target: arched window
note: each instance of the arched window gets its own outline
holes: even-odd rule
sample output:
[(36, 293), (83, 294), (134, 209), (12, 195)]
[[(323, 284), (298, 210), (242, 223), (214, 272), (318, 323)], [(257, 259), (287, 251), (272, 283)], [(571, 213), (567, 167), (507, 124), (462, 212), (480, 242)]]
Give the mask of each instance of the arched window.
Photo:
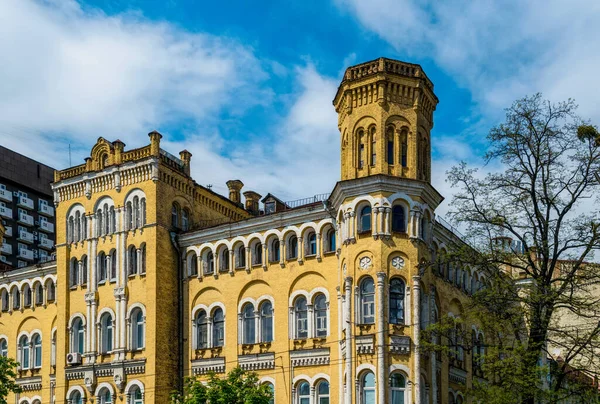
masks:
[(72, 258), (70, 261), (69, 274), (69, 286), (72, 287), (76, 287), (78, 282), (78, 275), (79, 267), (78, 262), (76, 258)]
[(405, 211), (404, 207), (398, 205), (394, 205), (392, 209), (392, 231), (395, 232), (406, 233), (406, 220)]
[(387, 145), (387, 163), (391, 165), (395, 164), (394, 163), (394, 128), (393, 126), (389, 126), (386, 131)]
[(327, 233), (327, 245), (328, 247), (327, 252), (335, 252), (336, 250), (336, 237), (335, 230), (333, 229), (329, 229)]
[(258, 265), (262, 263), (262, 249), (263, 251), (262, 244), (259, 242), (255, 244), (253, 252), (253, 265)]
[(371, 207), (372, 206), (368, 205), (363, 207), (360, 211), (359, 222), (360, 226), (359, 231), (362, 232), (370, 232), (371, 230)]
[(87, 217), (82, 212), (81, 219), (81, 231), (80, 240), (84, 240), (86, 239), (88, 235), (87, 224)]
[(204, 310), (200, 310), (197, 314), (196, 318), (196, 322), (197, 342), (196, 349), (204, 349), (208, 348), (208, 324), (207, 315)]
[(310, 404), (310, 386), (308, 382), (304, 381), (303, 381), (301, 382), (300, 382), (297, 389), (298, 395), (298, 404)]
[(9, 309), (9, 294), (7, 290), (2, 290), (1, 294), (2, 302), (2, 310), (3, 312), (7, 312)]
[(140, 261), (141, 259), (140, 266), (140, 274), (145, 274), (146, 272), (146, 245), (144, 242), (140, 248)]
[(145, 198), (141, 198), (140, 203), (140, 210), (141, 224), (143, 227), (146, 223), (146, 200)]
[(67, 242), (70, 243), (74, 242), (75, 241), (74, 232), (74, 219), (72, 216), (68, 218), (67, 223)]
[(110, 223), (110, 229), (109, 233), (111, 233), (111, 234), (116, 232), (116, 213), (114, 207), (115, 206), (111, 206), (109, 211)]
[(178, 228), (179, 226), (179, 210), (177, 205), (175, 204), (172, 205), (171, 220), (171, 224), (173, 228)]
[(272, 305), (270, 301), (265, 301), (260, 305), (261, 327), (261, 342), (269, 342), (273, 341), (273, 310)]
[(115, 280), (117, 279), (117, 259), (116, 250), (112, 250), (109, 257), (110, 263), (110, 279), (114, 281)]
[(30, 350), (29, 341), (27, 337), (28, 336), (22, 336), (19, 342), (21, 354), (19, 360), (22, 369), (29, 369), (30, 367)]
[(25, 284), (23, 288), (23, 295), (24, 303), (24, 307), (30, 307), (32, 302), (32, 295), (31, 288), (28, 286), (30, 285)]
[(102, 389), (99, 395), (100, 401), (99, 399), (99, 404), (109, 404), (113, 403), (112, 398), (112, 396), (110, 390), (106, 388)]
[(320, 293), (314, 299), (315, 325), (315, 333), (317, 337), (327, 337), (327, 306), (326, 299), (325, 295)]
[(141, 309), (137, 309), (132, 313), (131, 320), (131, 324), (132, 346), (132, 350), (140, 350), (144, 348), (145, 344), (145, 321), (143, 313)]
[(224, 248), (221, 253), (220, 260), (220, 269), (223, 270), (228, 270), (230, 269), (229, 256), (229, 249), (225, 248)]
[(288, 259), (294, 259), (298, 257), (298, 239), (296, 235), (292, 235), (289, 239), (288, 244)]
[(305, 297), (301, 296), (296, 299), (294, 306), (295, 315), (296, 333), (296, 339), (303, 339), (308, 337), (308, 317), (307, 302)]
[(362, 324), (375, 324), (375, 315), (374, 311), (375, 307), (375, 296), (374, 283), (372, 277), (366, 277), (361, 281), (360, 288), (360, 320)]
[(105, 203), (103, 207), (103, 211), (104, 225), (102, 231), (103, 229), (103, 234), (107, 235), (110, 231), (110, 224), (109, 209), (108, 204)]
[(79, 266), (81, 270), (81, 273), (79, 274), (79, 278), (82, 285), (86, 285), (87, 284), (88, 274), (88, 260), (87, 256), (84, 255), (81, 259), (81, 265)]
[(371, 163), (370, 161), (371, 166), (375, 166), (376, 162), (376, 149), (377, 151), (376, 142), (376, 127), (372, 126), (370, 129), (371, 150)]
[(365, 143), (364, 145), (365, 139), (364, 132), (361, 128), (361, 130), (359, 130), (357, 135), (358, 141), (358, 148), (357, 152), (358, 160), (358, 168), (361, 169), (364, 167), (365, 151)]
[(215, 272), (214, 259), (214, 255), (212, 252), (208, 252), (207, 257), (207, 269), (206, 269), (208, 273), (213, 273)]
[(189, 224), (188, 213), (187, 209), (183, 209), (181, 212), (181, 226), (182, 230), (187, 231), (189, 227)]
[(13, 290), (13, 294), (12, 298), (13, 302), (13, 310), (15, 310), (20, 309), (21, 303), (21, 295), (19, 290), (15, 287)]
[(96, 234), (97, 236), (101, 236), (103, 233), (104, 228), (103, 223), (103, 214), (101, 209), (98, 209), (96, 213)]
[(85, 329), (82, 321), (79, 317), (73, 321), (72, 330), (71, 352), (76, 352), (80, 354), (84, 353)]
[(329, 391), (330, 389), (329, 384), (327, 381), (323, 380), (318, 385), (316, 391), (317, 389), (317, 404), (328, 404), (330, 403), (329, 398)]
[(137, 252), (135, 247), (131, 245), (128, 249), (128, 275), (131, 276), (136, 274), (137, 272)]
[(403, 130), (400, 136), (401, 138), (401, 151), (400, 149), (401, 156), (400, 154), (401, 163), (402, 167), (407, 167), (407, 155), (408, 147), (407, 140), (408, 134), (406, 130)]
[(126, 219), (127, 229), (130, 230), (134, 228), (134, 216), (133, 205), (131, 201), (128, 201), (126, 207)]
[(236, 267), (239, 268), (244, 268), (246, 264), (246, 258), (245, 247), (242, 243), (237, 249), (237, 255), (236, 253), (237, 261)]
[(140, 215), (139, 197), (138, 196), (134, 196), (133, 201), (133, 217), (134, 227), (139, 229), (141, 220)]
[(74, 391), (71, 395), (70, 402), (73, 404), (82, 404), (82, 397), (80, 392), (78, 391)]
[[(74, 221), (72, 230), (75, 234), (71, 234), (71, 241), (80, 241), (85, 237), (82, 237), (81, 224), (81, 214), (79, 211), (75, 213)], [(72, 216), (68, 219), (73, 222), (73, 217)]]
[(107, 263), (106, 256), (104, 252), (100, 252), (98, 255), (98, 282), (102, 282), (106, 281), (107, 277)]
[(37, 369), (37, 368), (41, 368), (42, 364), (42, 342), (41, 337), (39, 334), (35, 334), (32, 339), (33, 349), (33, 367)]
[(307, 255), (316, 255), (317, 249), (317, 238), (315, 233), (313, 232), (312, 232), (308, 234), (307, 241)]
[(133, 386), (130, 391), (129, 393), (130, 401), (128, 401), (132, 404), (143, 404), (142, 392), (138, 386)]
[(38, 305), (38, 306), (43, 304), (43, 287), (41, 283), (38, 283), (36, 287), (36, 294), (35, 292), (36, 298), (36, 305)]
[(55, 286), (53, 282), (51, 280), (47, 287), (47, 301), (50, 302), (54, 302), (56, 293), (55, 290)]
[(375, 404), (375, 377), (372, 372), (368, 371), (361, 377), (360, 382), (360, 393), (359, 391), (360, 404)]
[(271, 262), (279, 262), (280, 260), (280, 243), (278, 239), (274, 239), (272, 243), (271, 244)]
[(192, 254), (189, 259), (190, 266), (190, 270), (189, 271), (191, 276), (196, 276), (198, 275), (198, 271), (197, 258), (196, 254)]
[(255, 316), (254, 309), (253, 305), (248, 303), (244, 306), (243, 311), (243, 344), (254, 344), (256, 340), (255, 320)]
[(213, 342), (212, 340), (213, 347), (220, 347), (224, 345), (224, 326), (225, 328), (224, 315), (222, 308), (216, 308), (213, 313)]
[(1, 339), (0, 342), (0, 356), (7, 357), (8, 355), (8, 344), (6, 339)]
[(404, 302), (405, 292), (405, 284), (401, 279), (397, 278), (392, 278), (390, 282), (389, 297), (389, 320), (391, 324), (404, 324), (405, 318)]
[(100, 344), (100, 352), (104, 354), (109, 353), (113, 350), (113, 321), (112, 317), (109, 313), (105, 313), (101, 318)]
[(391, 374), (390, 381), (390, 387), (391, 391), (390, 392), (391, 404), (404, 404), (405, 402), (406, 385), (406, 381), (403, 375), (397, 372)]
[(271, 383), (269, 382), (265, 383), (265, 384), (271, 393), (271, 399), (269, 400), (269, 404), (274, 404), (275, 402), (274, 397), (275, 399), (275, 394), (274, 385)]

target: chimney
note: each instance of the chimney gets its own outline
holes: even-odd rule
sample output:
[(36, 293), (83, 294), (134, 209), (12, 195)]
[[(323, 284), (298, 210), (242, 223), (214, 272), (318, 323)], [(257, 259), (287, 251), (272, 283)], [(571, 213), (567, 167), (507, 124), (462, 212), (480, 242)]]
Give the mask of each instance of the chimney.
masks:
[(226, 184), (229, 190), (229, 199), (233, 202), (237, 204), (241, 204), (241, 192), (240, 192), (244, 184), (239, 180), (230, 180), (226, 182)]
[(151, 131), (148, 135), (150, 138), (151, 142), (150, 147), (151, 145), (151, 154), (154, 156), (159, 156), (160, 150), (160, 140), (162, 136), (159, 132), (155, 131)]
[(112, 143), (114, 147), (114, 164), (119, 165), (122, 163), (122, 155), (124, 151), (125, 144), (121, 141), (117, 139), (117, 140)]
[(245, 198), (245, 209), (249, 212), (255, 215), (259, 215), (259, 202), (261, 198), (261, 195), (253, 191), (248, 191), (243, 194)]
[(189, 151), (185, 150), (184, 150), (179, 153), (180, 157), (180, 158), (183, 163), (184, 172), (189, 176), (190, 174), (190, 164), (192, 155)]

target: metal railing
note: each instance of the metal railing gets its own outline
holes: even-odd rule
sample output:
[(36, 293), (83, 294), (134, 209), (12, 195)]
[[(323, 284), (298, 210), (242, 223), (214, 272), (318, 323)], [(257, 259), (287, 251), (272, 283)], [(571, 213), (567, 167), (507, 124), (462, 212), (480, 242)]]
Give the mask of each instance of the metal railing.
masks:
[(435, 219), (436, 217), (436, 222), (438, 223), (459, 237), (459, 238), (464, 239), (464, 235), (454, 226), (452, 225), (442, 217), (436, 214)]
[(299, 199), (297, 200), (285, 202), (286, 208), (289, 209), (293, 209), (302, 206), (325, 201), (330, 197), (330, 193), (324, 193), (322, 194), (318, 194), (311, 197)]

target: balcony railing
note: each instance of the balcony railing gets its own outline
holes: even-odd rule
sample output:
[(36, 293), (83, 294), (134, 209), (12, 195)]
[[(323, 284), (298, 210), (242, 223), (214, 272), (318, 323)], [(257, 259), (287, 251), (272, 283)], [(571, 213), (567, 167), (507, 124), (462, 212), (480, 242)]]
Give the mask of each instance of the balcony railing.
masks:
[(2, 254), (11, 255), (12, 255), (12, 245), (5, 243), (3, 243), (1, 248), (0, 250)]
[(39, 213), (50, 217), (54, 217), (54, 208), (48, 205), (44, 204), (43, 204), (39, 206), (39, 210), (38, 211)]
[(18, 257), (21, 258), (32, 261), (34, 260), (34, 252), (31, 250), (24, 248), (20, 248), (19, 251)]
[(9, 191), (5, 189), (0, 189), (0, 199), (4, 200), (5, 201), (12, 202), (12, 193)]
[(40, 230), (42, 230), (46, 232), (53, 233), (54, 231), (54, 224), (51, 223), (46, 221), (40, 221), (40, 225), (39, 226)]
[(32, 209), (34, 208), (34, 204), (32, 199), (24, 196), (19, 196), (18, 199), (17, 204), (18, 206), (23, 208)]
[(18, 222), (27, 225), (32, 226), (34, 225), (34, 221), (33, 216), (23, 212), (20, 212), (19, 215)]
[(303, 206), (325, 201), (329, 198), (330, 194), (328, 193), (324, 193), (322, 194), (318, 194), (311, 197), (285, 202), (286, 208), (291, 209), (297, 208)]
[(33, 243), (34, 241), (34, 237), (33, 233), (29, 232), (25, 230), (21, 230), (19, 231), (18, 240), (23, 241), (29, 243)]
[(0, 206), (0, 216), (12, 219), (13, 214), (11, 209), (4, 206)]
[(40, 247), (51, 250), (54, 246), (54, 242), (52, 239), (46, 238), (41, 238), (39, 243)]
[(12, 237), (13, 233), (12, 231), (12, 227), (7, 226), (6, 228), (5, 226), (5, 235), (3, 236), (8, 237)]

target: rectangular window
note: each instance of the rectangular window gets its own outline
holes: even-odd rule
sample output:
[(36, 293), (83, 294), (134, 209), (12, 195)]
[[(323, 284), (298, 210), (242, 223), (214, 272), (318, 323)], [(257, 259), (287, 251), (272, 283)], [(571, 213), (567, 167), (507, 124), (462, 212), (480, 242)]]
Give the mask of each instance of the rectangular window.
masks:
[(376, 141), (374, 140), (372, 141), (371, 150), (371, 166), (374, 166), (376, 163)]
[(393, 165), (394, 163), (394, 153), (393, 140), (388, 140), (387, 149), (387, 156), (388, 164)]
[(363, 319), (362, 319), (364, 324), (371, 324), (375, 322), (374, 307), (374, 296), (375, 295), (372, 294), (365, 296), (363, 300)]
[(359, 157), (358, 168), (361, 169), (363, 168), (364, 164), (364, 144), (361, 143), (359, 147)]

